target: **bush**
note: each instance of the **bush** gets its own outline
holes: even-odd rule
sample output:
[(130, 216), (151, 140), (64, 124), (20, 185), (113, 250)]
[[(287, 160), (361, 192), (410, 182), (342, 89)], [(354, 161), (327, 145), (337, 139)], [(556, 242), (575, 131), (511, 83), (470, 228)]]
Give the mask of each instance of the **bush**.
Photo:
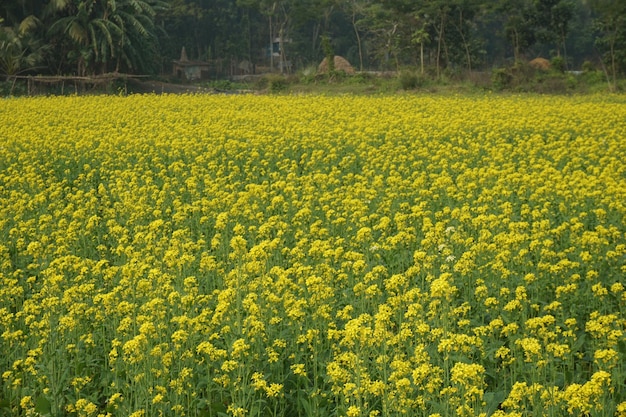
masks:
[(565, 82), (568, 90), (573, 91), (578, 90), (581, 86), (580, 77), (576, 75), (572, 74), (568, 74), (565, 78)]
[(11, 85), (12, 83), (8, 81), (0, 81), (0, 97), (2, 97), (9, 96), (11, 91)]
[(422, 76), (418, 74), (413, 71), (402, 71), (399, 75), (399, 79), (401, 86), (403, 90), (412, 90), (423, 86), (424, 80)]
[(260, 90), (266, 90), (272, 93), (278, 93), (283, 91), (287, 89), (289, 83), (286, 77), (282, 75), (278, 74), (268, 74), (258, 79), (258, 80), (255, 84), (255, 89)]
[(27, 88), (27, 84), (22, 80), (18, 80), (16, 83), (12, 80), (0, 81), (0, 97), (15, 96), (24, 96), (28, 94)]
[(283, 91), (287, 89), (288, 83), (285, 77), (281, 75), (270, 75), (267, 77), (268, 81), (268, 88), (270, 92), (274, 93), (278, 93)]
[(209, 83), (208, 82), (208, 86), (217, 90), (219, 90), (228, 91), (233, 89), (233, 85), (231, 81), (229, 80), (216, 80)]
[(560, 75), (556, 75), (556, 74), (536, 79), (538, 81), (531, 86), (533, 91), (543, 94), (565, 94), (568, 90), (568, 86), (567, 79)]
[(512, 82), (513, 78), (512, 74), (505, 68), (497, 68), (492, 71), (491, 80), (493, 88), (498, 91), (501, 91), (511, 87)]
[(492, 83), (491, 75), (489, 72), (475, 71), (467, 75), (468, 79), (473, 85), (475, 87), (485, 90), (491, 89)]
[(584, 73), (588, 73), (595, 72), (596, 70), (596, 66), (590, 61), (589, 60), (585, 60), (582, 65), (582, 70)]
[(564, 73), (566, 68), (566, 63), (565, 61), (562, 57), (558, 56), (552, 59), (550, 63), (552, 69), (561, 73)]
[(351, 84), (367, 84), (373, 82), (377, 78), (373, 75), (364, 72), (360, 72), (353, 75), (348, 78), (348, 79)]
[(299, 72), (299, 82), (303, 83), (304, 84), (310, 84), (315, 82), (316, 81), (317, 69), (315, 66), (308, 66)]
[(512, 83), (517, 85), (534, 81), (538, 73), (541, 74), (541, 71), (538, 71), (526, 62), (520, 61), (516, 61), (510, 69), (512, 77)]
[(261, 77), (257, 78), (254, 84), (254, 89), (259, 90), (263, 90), (268, 88), (269, 82), (266, 75)]

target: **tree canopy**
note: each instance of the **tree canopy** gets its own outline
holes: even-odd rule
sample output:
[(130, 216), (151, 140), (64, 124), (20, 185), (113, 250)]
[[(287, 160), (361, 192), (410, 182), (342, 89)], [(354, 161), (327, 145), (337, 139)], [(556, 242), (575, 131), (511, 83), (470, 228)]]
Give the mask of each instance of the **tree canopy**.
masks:
[(246, 70), (255, 67), (278, 71), (290, 71), (318, 64), (331, 48), (334, 53), (346, 57), (357, 69), (394, 70), (409, 66), (434, 73), (484, 70), (538, 57), (561, 59), (565, 69), (579, 69), (585, 61), (594, 62), (614, 78), (626, 72), (626, 3), (608, 0), (219, 0), (16, 0), (0, 5), (0, 73), (8, 76), (25, 73), (92, 75), (115, 71), (137, 74), (169, 74), (172, 63), (185, 47), (190, 60), (220, 60), (249, 64)]

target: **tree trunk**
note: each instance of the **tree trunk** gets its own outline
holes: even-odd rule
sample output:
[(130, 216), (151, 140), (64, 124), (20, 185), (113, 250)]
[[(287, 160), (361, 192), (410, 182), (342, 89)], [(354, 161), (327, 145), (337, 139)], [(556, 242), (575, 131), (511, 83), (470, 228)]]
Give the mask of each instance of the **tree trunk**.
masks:
[(445, 62), (446, 68), (450, 61), (449, 56), (447, 45), (445, 38), (445, 32), (443, 35), (443, 39), (442, 39), (444, 55), (445, 59)]
[(247, 51), (247, 59), (253, 66), (252, 61), (252, 38), (251, 34), (250, 13), (250, 9), (246, 8), (246, 19)]
[(360, 71), (363, 71), (363, 61), (362, 44), (358, 29), (356, 23), (356, 13), (353, 9), (352, 17), (352, 21), (353, 29), (354, 29), (357, 40), (358, 51), (359, 55), (359, 59)]
[(519, 36), (517, 30), (518, 29), (513, 29), (513, 34), (514, 60), (516, 64), (519, 60), (520, 49), (519, 44)]
[(420, 65), (421, 73), (423, 76), (424, 72), (424, 41), (420, 42)]
[(313, 27), (311, 50), (312, 58), (313, 56), (316, 60), (318, 58), (317, 51), (317, 47), (316, 43), (320, 36), (321, 24), (322, 23), (317, 22)]
[(441, 65), (440, 61), (441, 57), (441, 51), (443, 34), (444, 22), (444, 18), (442, 13), (439, 29), (438, 27), (438, 41), (437, 46), (436, 65), (437, 77), (440, 78), (441, 74)]
[(616, 67), (615, 49), (615, 45), (617, 34), (618, 33), (615, 33), (611, 40), (610, 45), (611, 66), (612, 76), (612, 81), (611, 91), (614, 92), (616, 88), (617, 84), (616, 77), (617, 72)]
[(274, 64), (273, 45), (273, 33), (272, 18), (271, 13), (268, 17), (269, 21), (269, 32), (270, 42), (269, 46), (270, 60), (270, 72), (273, 72), (274, 68)]
[(283, 36), (284, 38), (284, 27), (281, 26), (279, 33), (279, 61), (280, 70), (281, 74), (283, 74), (285, 70), (286, 60), (286, 55), (284, 51)]
[(563, 30), (562, 30), (561, 34), (563, 51), (563, 56), (564, 66), (565, 70), (568, 70), (567, 56), (566, 41), (566, 36)]
[(465, 49), (468, 68), (469, 73), (471, 76), (472, 71), (471, 60), (471, 56), (468, 43), (463, 32), (463, 23), (462, 12), (463, 11), (459, 10), (459, 25), (458, 29)]

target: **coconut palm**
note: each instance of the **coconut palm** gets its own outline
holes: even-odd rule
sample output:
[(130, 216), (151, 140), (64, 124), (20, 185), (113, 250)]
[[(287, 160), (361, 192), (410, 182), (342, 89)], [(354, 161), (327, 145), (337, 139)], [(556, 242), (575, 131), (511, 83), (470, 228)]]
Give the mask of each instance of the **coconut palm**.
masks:
[(116, 65), (117, 70), (123, 65), (132, 70), (145, 71), (150, 69), (152, 58), (158, 55), (157, 45), (158, 41), (156, 36), (157, 28), (154, 23), (156, 13), (167, 8), (167, 2), (160, 0), (119, 0), (114, 14), (110, 17), (122, 30), (122, 35), (118, 40), (118, 51)]
[(155, 49), (152, 45), (156, 42), (154, 19), (157, 9), (166, 4), (159, 0), (56, 0), (56, 7), (63, 7), (58, 12), (63, 15), (50, 26), (48, 34), (70, 41), (72, 47), (69, 55), (75, 60), (78, 74), (105, 72), (113, 69), (117, 71), (123, 66), (131, 70), (145, 70), (144, 64)]
[(16, 27), (6, 27), (0, 26), (0, 73), (4, 74), (8, 79), (12, 76), (17, 75), (34, 67), (43, 60), (44, 54), (47, 48), (46, 46), (42, 46), (36, 37), (32, 36), (31, 29), (32, 20), (29, 19), (22, 22), (22, 24)]
[(74, 46), (73, 53), (77, 53), (77, 73), (83, 76), (87, 70), (95, 70), (95, 64), (106, 63), (108, 58), (115, 53), (115, 44), (113, 40), (113, 35), (121, 30), (111, 22), (98, 16), (93, 12), (96, 7), (95, 2), (81, 2), (77, 4), (66, 5), (70, 10), (68, 15), (56, 20), (49, 28), (49, 34), (57, 34), (69, 37)]

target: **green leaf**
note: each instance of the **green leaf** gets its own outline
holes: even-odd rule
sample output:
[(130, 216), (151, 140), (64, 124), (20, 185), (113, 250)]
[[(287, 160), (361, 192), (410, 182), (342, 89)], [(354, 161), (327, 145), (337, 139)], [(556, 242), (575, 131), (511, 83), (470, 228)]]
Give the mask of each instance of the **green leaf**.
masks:
[(211, 409), (212, 410), (218, 413), (226, 413), (227, 411), (227, 407), (223, 404), (219, 402), (213, 402), (210, 407)]
[(38, 396), (35, 400), (35, 411), (36, 411), (41, 414), (45, 415), (49, 415), (51, 411), (51, 404), (49, 400), (45, 397), (43, 396)]
[(503, 391), (499, 391), (495, 392), (486, 392), (483, 398), (487, 405), (487, 414), (489, 415), (495, 412), (503, 401), (504, 401), (506, 397), (506, 393)]

